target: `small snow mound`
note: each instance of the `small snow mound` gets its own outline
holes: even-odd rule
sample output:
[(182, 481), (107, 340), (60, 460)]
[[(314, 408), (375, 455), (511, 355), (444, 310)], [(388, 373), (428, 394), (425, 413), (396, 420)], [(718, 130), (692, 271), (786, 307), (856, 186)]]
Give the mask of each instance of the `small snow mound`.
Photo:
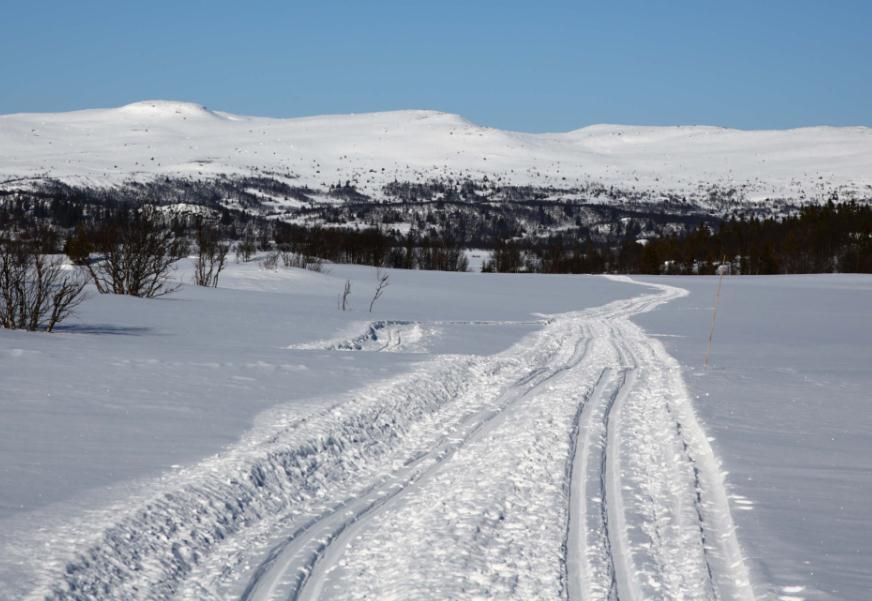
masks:
[(183, 119), (195, 118), (199, 119), (206, 118), (218, 119), (224, 118), (200, 104), (188, 102), (160, 100), (146, 100), (125, 105), (117, 109), (120, 113), (140, 117), (147, 117)]
[(427, 352), (427, 342), (441, 334), (437, 327), (426, 327), (417, 322), (397, 321), (374, 321), (365, 324), (365, 329), (363, 333), (351, 337), (341, 336), (333, 339), (290, 345), (288, 349), (312, 350), (360, 351), (422, 353)]

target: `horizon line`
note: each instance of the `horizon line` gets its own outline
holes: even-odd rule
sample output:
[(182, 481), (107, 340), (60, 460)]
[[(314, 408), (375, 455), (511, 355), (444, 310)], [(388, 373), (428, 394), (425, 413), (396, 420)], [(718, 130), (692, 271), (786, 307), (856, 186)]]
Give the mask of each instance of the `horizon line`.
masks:
[(109, 111), (122, 109), (138, 105), (146, 105), (150, 103), (161, 103), (183, 105), (204, 110), (217, 116), (226, 115), (234, 117), (258, 119), (268, 119), (284, 121), (323, 117), (348, 117), (400, 113), (422, 112), (457, 117), (476, 127), (514, 133), (537, 135), (565, 134), (595, 127), (635, 127), (658, 128), (708, 128), (742, 132), (785, 132), (812, 129), (872, 129), (872, 126), (859, 124), (849, 125), (834, 125), (823, 123), (781, 128), (744, 128), (705, 123), (671, 123), (667, 124), (603, 122), (592, 122), (579, 127), (562, 131), (549, 130), (545, 131), (532, 131), (508, 129), (477, 123), (459, 113), (431, 108), (404, 108), (342, 113), (331, 112), (284, 116), (243, 114), (211, 107), (197, 101), (162, 98), (150, 98), (113, 106), (95, 106), (56, 111), (23, 111), (0, 114), (0, 118), (34, 115), (60, 115), (91, 111)]

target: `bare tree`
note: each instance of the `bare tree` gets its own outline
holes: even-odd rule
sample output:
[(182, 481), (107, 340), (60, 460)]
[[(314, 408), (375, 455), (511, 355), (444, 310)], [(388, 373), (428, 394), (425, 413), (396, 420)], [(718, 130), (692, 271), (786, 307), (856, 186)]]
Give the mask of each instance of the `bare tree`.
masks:
[(93, 244), (88, 231), (84, 225), (80, 223), (76, 225), (74, 232), (67, 238), (64, 248), (64, 252), (73, 263), (77, 265), (83, 266), (87, 264), (89, 260), (91, 252), (93, 252)]
[(235, 251), (236, 259), (237, 262), (250, 262), (254, 257), (257, 249), (256, 242), (256, 238), (254, 232), (249, 228), (247, 228), (242, 239), (237, 243)]
[(176, 262), (186, 255), (188, 246), (185, 240), (176, 238), (171, 230), (163, 225), (152, 211), (145, 209), (128, 223), (105, 225), (94, 233), (94, 248), (101, 255), (99, 259), (85, 265), (99, 293), (112, 293), (151, 298), (168, 294), (178, 289), (179, 285), (174, 285), (168, 280)]
[(219, 276), (224, 267), (230, 244), (220, 241), (220, 234), (217, 228), (202, 226), (198, 231), (197, 236), (198, 254), (196, 263), (194, 280), (197, 285), (209, 287), (217, 287)]
[(40, 253), (37, 245), (32, 242), (17, 240), (0, 243), (0, 325), (4, 328), (53, 331), (55, 326), (71, 315), (75, 308), (85, 299), (84, 290), (86, 281), (77, 268), (71, 271), (65, 270), (61, 258), (52, 258)]
[(369, 311), (371, 314), (375, 303), (382, 295), (385, 288), (389, 286), (389, 273), (383, 272), (381, 268), (377, 268), (376, 275), (377, 284), (375, 292), (369, 306)]
[(350, 309), (350, 305), (348, 301), (351, 291), (351, 284), (350, 280), (346, 280), (343, 291), (339, 296), (339, 300), (338, 304), (341, 311), (345, 311)]

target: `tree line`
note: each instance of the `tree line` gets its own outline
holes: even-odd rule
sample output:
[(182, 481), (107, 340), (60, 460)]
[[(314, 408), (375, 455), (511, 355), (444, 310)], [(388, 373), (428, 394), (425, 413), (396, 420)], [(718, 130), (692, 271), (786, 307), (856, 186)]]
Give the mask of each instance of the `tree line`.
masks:
[[(171, 293), (179, 286), (170, 277), (176, 263), (193, 252), (195, 284), (215, 287), (232, 248), (238, 261), (250, 261), (260, 252), (267, 253), (265, 263), (319, 270), (324, 262), (362, 264), (382, 267), (452, 271), (468, 271), (467, 245), (454, 229), (410, 229), (402, 234), (396, 229), (311, 226), (274, 220), (240, 211), (195, 211), (183, 213), (162, 210), (160, 206), (108, 202), (94, 206), (68, 205), (55, 199), (48, 203), (6, 203), (0, 211), (0, 327), (51, 331), (82, 302), (88, 281), (97, 292), (153, 297)], [(493, 234), (479, 245), (491, 251), (483, 271), (511, 273), (599, 273), (710, 274), (727, 267), (731, 273), (770, 274), (850, 272), (872, 273), (872, 206), (855, 202), (808, 205), (785, 218), (733, 217), (713, 226), (705, 221), (687, 230), (659, 236), (643, 230), (639, 224), (621, 224), (621, 241), (580, 237), (570, 230), (535, 239)], [(67, 269), (59, 253), (64, 253), (75, 269)]]
[(858, 273), (872, 273), (872, 206), (851, 202), (837, 204), (831, 201), (823, 205), (805, 205), (796, 214), (780, 219), (771, 218), (731, 219), (724, 221), (717, 230), (702, 226), (682, 236), (672, 235), (655, 238), (628, 253), (632, 265), (638, 273), (700, 274), (713, 273), (719, 265), (726, 264), (733, 272), (752, 275), (849, 272)]

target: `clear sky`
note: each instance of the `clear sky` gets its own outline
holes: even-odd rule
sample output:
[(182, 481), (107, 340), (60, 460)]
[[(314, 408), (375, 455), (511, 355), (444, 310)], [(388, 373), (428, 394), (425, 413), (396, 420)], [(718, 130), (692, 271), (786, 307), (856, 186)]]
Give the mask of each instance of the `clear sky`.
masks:
[(750, 129), (821, 125), (872, 125), (872, 0), (675, 0), (475, 1), (256, 1), (22, 1), (0, 0), (0, 113), (65, 110), (112, 106), (152, 98), (196, 101), (216, 109), (243, 114), (285, 116), (424, 108), (458, 113), (479, 124), (525, 131), (563, 131), (595, 123), (664, 124), (709, 124)]

